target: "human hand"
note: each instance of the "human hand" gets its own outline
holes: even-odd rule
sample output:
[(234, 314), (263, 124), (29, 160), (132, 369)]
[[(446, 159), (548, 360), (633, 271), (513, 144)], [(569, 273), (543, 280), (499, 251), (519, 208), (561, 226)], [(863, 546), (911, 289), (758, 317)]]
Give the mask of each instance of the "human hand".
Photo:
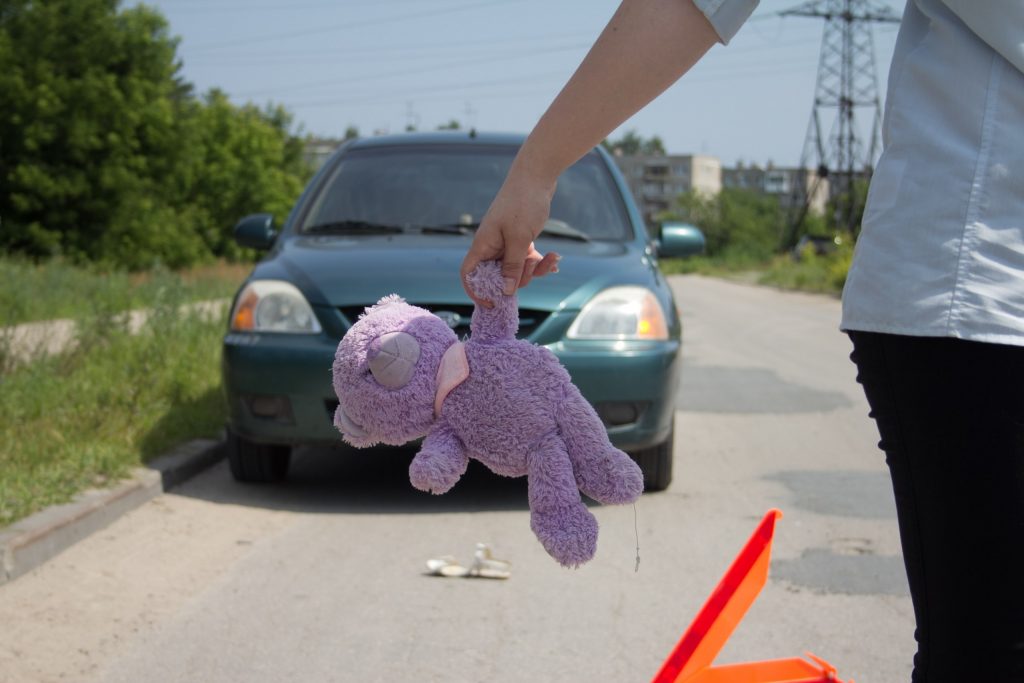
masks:
[(548, 217), (555, 184), (545, 182), (513, 165), (505, 182), (485, 215), (463, 262), (460, 271), (463, 287), (475, 304), (490, 308), (493, 304), (489, 300), (478, 298), (468, 285), (466, 277), (483, 260), (501, 260), (505, 295), (512, 295), (517, 288), (526, 286), (533, 277), (539, 277), (558, 270), (557, 265), (560, 256), (553, 252), (543, 255), (536, 250), (532, 240), (541, 232)]

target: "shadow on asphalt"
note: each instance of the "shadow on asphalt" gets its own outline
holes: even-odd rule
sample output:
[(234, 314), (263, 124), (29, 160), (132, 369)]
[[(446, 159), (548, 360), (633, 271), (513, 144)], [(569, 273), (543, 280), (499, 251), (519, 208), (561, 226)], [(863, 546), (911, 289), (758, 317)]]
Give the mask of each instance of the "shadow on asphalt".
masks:
[(701, 366), (690, 363), (684, 365), (680, 390), (677, 400), (678, 409), (691, 412), (707, 412), (727, 414), (800, 414), (825, 412), (853, 406), (851, 400), (841, 392), (825, 391), (785, 380), (772, 370), (754, 367)]
[(408, 480), (408, 465), (415, 453), (416, 448), (377, 449), (369, 451), (357, 451), (326, 447), (301, 447), (294, 451), (288, 477), (284, 482), (273, 484), (240, 484), (233, 479), (226, 461), (222, 462), (186, 483), (172, 490), (173, 494), (206, 500), (211, 502), (300, 512), (366, 514), (411, 513), (433, 514), (459, 512), (528, 510), (526, 477), (508, 478), (493, 474), (477, 461), (471, 461), (468, 471), (448, 493), (436, 496), (415, 490)]

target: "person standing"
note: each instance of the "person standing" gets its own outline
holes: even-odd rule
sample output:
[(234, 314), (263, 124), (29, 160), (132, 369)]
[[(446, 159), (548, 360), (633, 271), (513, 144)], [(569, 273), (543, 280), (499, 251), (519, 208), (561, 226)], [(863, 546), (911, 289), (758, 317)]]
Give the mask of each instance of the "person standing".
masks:
[[(857, 371), (879, 431), (892, 479), (902, 545), (916, 621), (913, 682), (1024, 681), (1024, 415), (1024, 3), (1019, 0), (907, 0), (891, 66), (883, 127), (884, 150), (873, 175), (855, 254), (844, 291), (841, 329), (850, 335)], [(757, 6), (757, 0), (624, 0), (586, 57), (523, 143), (460, 268), (463, 279), (482, 260), (501, 259), (507, 294), (559, 269), (557, 253), (540, 254), (532, 243), (546, 221), (558, 175), (676, 81), (718, 41), (726, 45)]]

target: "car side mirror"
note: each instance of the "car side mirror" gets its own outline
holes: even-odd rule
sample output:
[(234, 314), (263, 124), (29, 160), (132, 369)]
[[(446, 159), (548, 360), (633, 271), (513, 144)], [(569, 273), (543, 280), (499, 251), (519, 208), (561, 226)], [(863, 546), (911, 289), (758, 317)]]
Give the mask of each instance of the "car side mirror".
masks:
[(682, 257), (700, 254), (704, 252), (706, 245), (706, 238), (700, 229), (690, 224), (675, 222), (666, 222), (661, 225), (661, 236), (658, 242), (657, 252), (659, 257)]
[(242, 246), (263, 250), (268, 249), (273, 246), (277, 236), (277, 232), (273, 227), (273, 214), (263, 214), (255, 214), (244, 217), (234, 226), (234, 236), (237, 243)]

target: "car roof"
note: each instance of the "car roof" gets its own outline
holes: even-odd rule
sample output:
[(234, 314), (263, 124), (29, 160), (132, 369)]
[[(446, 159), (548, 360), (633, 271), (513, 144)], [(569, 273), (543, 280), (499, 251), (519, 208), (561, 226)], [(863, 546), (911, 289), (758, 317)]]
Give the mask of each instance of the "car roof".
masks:
[(351, 150), (376, 147), (430, 144), (442, 144), (491, 145), (498, 144), (519, 146), (524, 142), (526, 135), (514, 133), (480, 132), (469, 130), (420, 132), (414, 132), (384, 135), (355, 139), (346, 147)]

